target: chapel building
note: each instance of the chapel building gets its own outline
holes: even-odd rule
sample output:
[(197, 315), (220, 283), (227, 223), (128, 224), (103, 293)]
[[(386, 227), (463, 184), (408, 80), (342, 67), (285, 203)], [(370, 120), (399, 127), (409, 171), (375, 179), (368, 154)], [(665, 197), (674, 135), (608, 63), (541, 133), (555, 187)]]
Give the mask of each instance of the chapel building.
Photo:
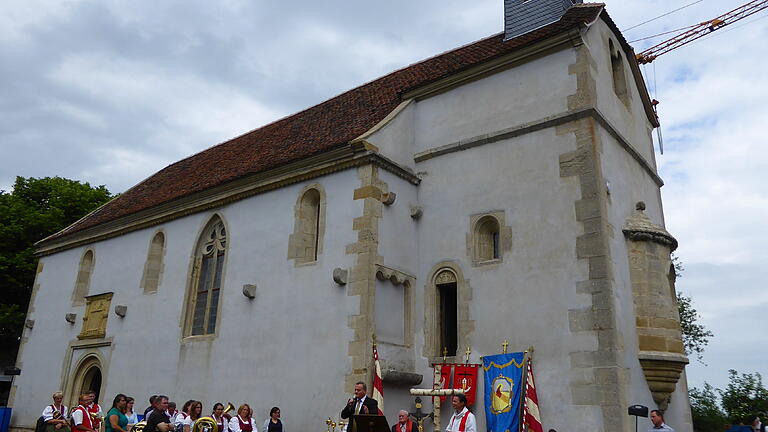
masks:
[[(679, 431), (692, 430), (684, 367), (688, 361), (683, 350), (670, 254), (678, 245), (665, 226), (651, 132), (659, 123), (633, 52), (601, 3), (571, 5), (569, 0), (506, 0), (506, 31), (400, 69), (319, 104), (169, 165), (71, 226), (38, 243), (39, 264), (11, 393), (12, 429), (30, 430), (54, 391), (64, 390), (66, 404), (75, 406), (78, 392), (94, 388), (107, 408), (116, 392), (134, 396), (140, 413), (151, 394), (168, 394), (173, 401), (202, 400), (206, 415), (214, 402), (251, 403), (258, 425), (279, 405), (288, 429), (325, 430), (325, 418), (337, 419), (357, 380), (372, 383), (372, 335), (376, 333), (384, 380), (384, 413), (394, 423), (399, 409), (415, 410), (407, 389), (432, 387), (432, 362), (463, 361), (468, 347), (474, 364), (484, 355), (498, 354), (505, 339), (511, 352), (533, 347), (540, 412), (544, 429), (617, 432), (635, 430), (626, 407), (636, 404), (667, 409), (666, 422)], [(481, 382), (475, 407), (479, 430), (485, 430)]]

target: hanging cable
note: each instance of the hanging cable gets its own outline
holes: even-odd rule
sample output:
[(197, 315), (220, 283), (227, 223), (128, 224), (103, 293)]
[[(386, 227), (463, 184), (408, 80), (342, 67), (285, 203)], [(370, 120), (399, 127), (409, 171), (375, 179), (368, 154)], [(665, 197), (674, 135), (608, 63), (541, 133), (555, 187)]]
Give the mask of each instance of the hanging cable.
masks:
[(697, 0), (692, 2), (673, 10), (648, 20), (627, 28), (620, 30), (623, 32), (636, 28), (656, 20), (686, 8), (694, 5), (703, 1), (704, 0)]
[[(656, 65), (654, 62), (653, 67), (654, 91), (654, 98), (657, 102), (659, 97), (658, 94), (658, 88), (656, 70)], [(661, 124), (657, 129), (657, 136), (661, 155), (664, 155), (663, 141)], [(657, 116), (658, 114), (658, 108), (657, 110)]]
[(680, 32), (680, 31), (689, 29), (695, 27), (699, 26), (699, 24), (696, 24), (688, 26), (668, 31), (645, 37), (633, 40), (628, 42), (628, 43), (632, 43), (649, 39), (657, 38), (656, 37), (672, 33)]

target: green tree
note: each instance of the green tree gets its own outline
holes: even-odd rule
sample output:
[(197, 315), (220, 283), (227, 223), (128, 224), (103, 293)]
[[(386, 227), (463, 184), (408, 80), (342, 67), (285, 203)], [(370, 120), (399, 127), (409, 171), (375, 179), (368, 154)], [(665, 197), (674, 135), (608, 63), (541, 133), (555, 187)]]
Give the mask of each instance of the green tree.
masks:
[(694, 430), (697, 432), (722, 432), (727, 422), (726, 416), (720, 408), (718, 403), (716, 391), (710, 384), (705, 382), (703, 389), (693, 388), (689, 389), (689, 396)]
[(0, 190), (0, 289), (3, 294), (0, 298), (0, 344), (5, 352), (14, 352), (21, 332), (35, 277), (37, 260), (34, 253), (34, 243), (66, 227), (109, 200), (113, 197), (104, 185), (92, 188), (89, 184), (58, 177), (32, 178), (17, 177), (11, 193)]
[(703, 352), (713, 334), (710, 330), (698, 322), (700, 316), (697, 311), (693, 306), (691, 297), (686, 296), (678, 291), (677, 296), (677, 301), (684, 346), (687, 355), (696, 355), (699, 361), (702, 361)]
[[(694, 307), (692, 298), (681, 293), (677, 292), (676, 294), (682, 334), (685, 351), (687, 355), (696, 355), (697, 359), (701, 362), (704, 350), (707, 345), (714, 334), (703, 325), (699, 323), (700, 315)], [(684, 270), (682, 262), (678, 256), (672, 253), (672, 264), (674, 271), (674, 279), (680, 279)]]
[(721, 399), (721, 404), (726, 413), (729, 420), (735, 424), (743, 420), (749, 416), (768, 412), (768, 390), (763, 384), (761, 375), (756, 372), (753, 374), (740, 374), (734, 370), (729, 370), (729, 383), (724, 390), (718, 389)]

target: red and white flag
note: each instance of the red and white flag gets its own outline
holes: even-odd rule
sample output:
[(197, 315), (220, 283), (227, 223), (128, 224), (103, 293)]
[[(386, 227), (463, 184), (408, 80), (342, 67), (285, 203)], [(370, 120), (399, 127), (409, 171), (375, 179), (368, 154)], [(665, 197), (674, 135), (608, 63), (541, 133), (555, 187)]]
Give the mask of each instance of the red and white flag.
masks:
[(527, 362), (525, 394), (523, 405), (523, 420), (526, 427), (525, 431), (532, 432), (543, 432), (543, 428), (541, 422), (538, 404), (538, 399), (534, 382), (534, 376), (532, 366), (532, 360), (530, 357)]
[(381, 376), (382, 375), (377, 348), (375, 342), (373, 345), (374, 375), (373, 380), (372, 398), (376, 400), (378, 403), (379, 410), (383, 412), (384, 407), (383, 388), (383, 382)]

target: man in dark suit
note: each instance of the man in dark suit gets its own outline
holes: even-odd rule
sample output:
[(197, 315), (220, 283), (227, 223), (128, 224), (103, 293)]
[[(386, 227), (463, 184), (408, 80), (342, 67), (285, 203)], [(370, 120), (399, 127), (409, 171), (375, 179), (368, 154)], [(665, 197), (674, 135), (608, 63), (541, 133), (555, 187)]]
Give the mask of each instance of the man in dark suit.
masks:
[(376, 415), (379, 414), (378, 405), (376, 400), (366, 396), (367, 388), (366, 384), (363, 382), (356, 382), (354, 389), (355, 397), (348, 400), (347, 404), (342, 411), (340, 415), (342, 419), (347, 419), (354, 415), (361, 414), (372, 414)]

